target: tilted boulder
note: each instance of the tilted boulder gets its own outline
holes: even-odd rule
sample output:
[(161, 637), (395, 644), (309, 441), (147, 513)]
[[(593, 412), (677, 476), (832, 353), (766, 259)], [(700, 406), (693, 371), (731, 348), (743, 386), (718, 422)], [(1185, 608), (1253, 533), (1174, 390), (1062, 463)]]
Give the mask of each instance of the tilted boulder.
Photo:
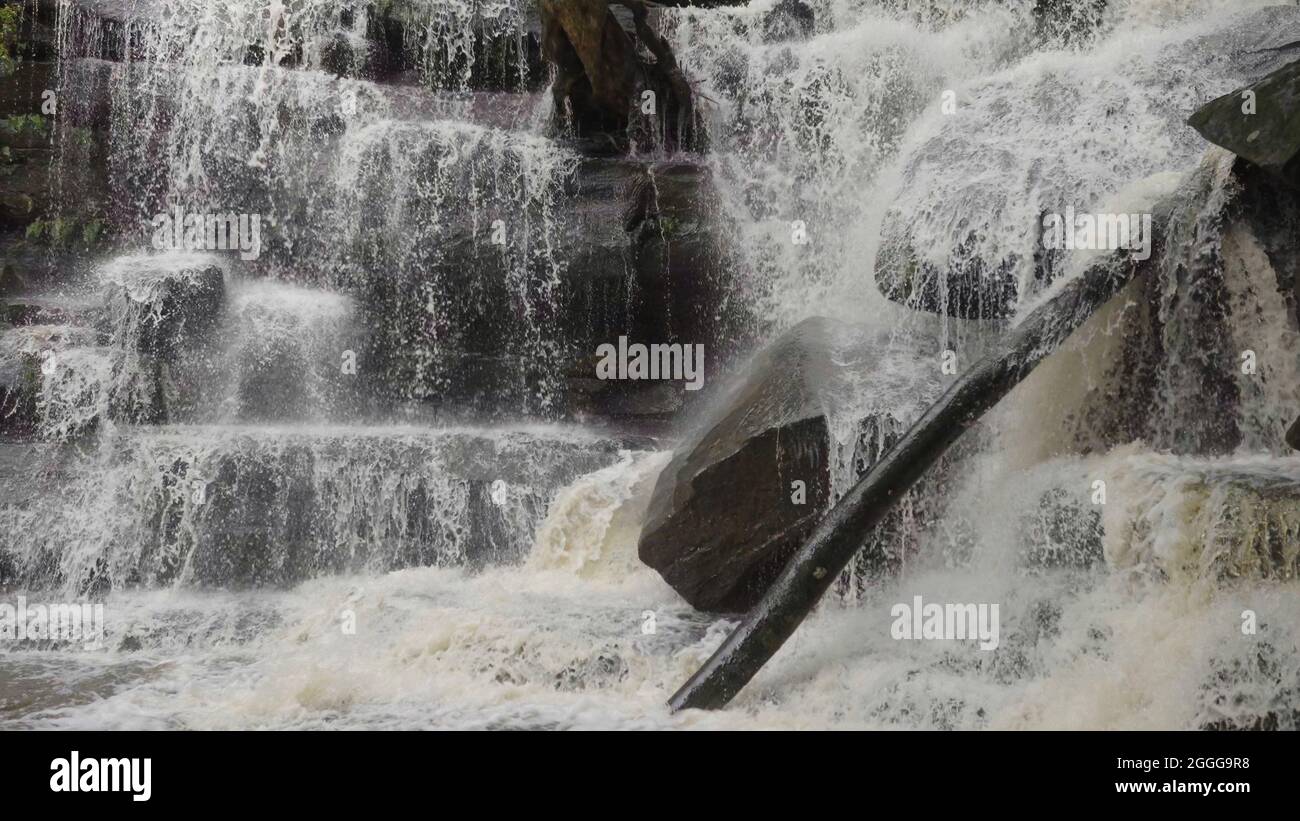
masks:
[(640, 540), (639, 556), (698, 610), (740, 613), (754, 605), (832, 502), (838, 485), (864, 473), (939, 393), (943, 384), (937, 335), (882, 334), (815, 317), (796, 326), (753, 359), (742, 377), (707, 414), (696, 435), (679, 447), (656, 485)]
[(1300, 152), (1300, 60), (1284, 66), (1253, 85), (1218, 98), (1199, 109), (1189, 118), (1189, 124), (1208, 140), (1264, 168), (1294, 173), (1297, 169), (1295, 158)]

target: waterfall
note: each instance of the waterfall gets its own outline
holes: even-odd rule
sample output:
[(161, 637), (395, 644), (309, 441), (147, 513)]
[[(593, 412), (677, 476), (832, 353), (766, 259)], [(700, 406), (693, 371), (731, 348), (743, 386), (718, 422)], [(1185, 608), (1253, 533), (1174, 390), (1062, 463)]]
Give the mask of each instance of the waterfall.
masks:
[[(614, 158), (551, 128), (534, 4), (525, 0), (231, 0), (157, 0), (149, 11), (111, 24), (64, 0), (60, 13), (55, 188), (64, 207), (76, 206), (84, 158), (102, 150), (107, 181), (101, 208), (117, 230), (109, 253), (85, 256), (0, 323), (0, 597), (103, 602), (106, 634), (94, 649), (34, 640), (10, 652), (13, 685), (37, 692), (32, 708), (0, 706), (1, 728), (756, 728), (1085, 729), (1298, 727), (1300, 462), (1281, 442), (1300, 410), (1300, 320), (1264, 237), (1251, 230), (1231, 158), (1184, 124), (1197, 105), (1254, 81), (1272, 67), (1267, 49), (1300, 39), (1300, 15), (1264, 0), (1134, 0), (1063, 4), (1047, 17), (1036, 0), (809, 0), (811, 27), (777, 22), (778, 0), (715, 8), (659, 8), (652, 14), (698, 95), (709, 132), (708, 152), (668, 152), (645, 144)], [(968, 366), (1097, 257), (1043, 246), (1044, 216), (1064, 212), (1146, 213), (1176, 203), (1150, 265), (975, 427), (899, 508), (790, 642), (724, 712), (669, 714), (664, 702), (717, 649), (736, 619), (695, 611), (636, 554), (656, 483), (673, 454), (752, 371), (744, 356), (793, 331), (828, 351), (825, 363), (792, 362), (824, 380), (831, 498), (839, 498), (953, 382), (944, 354)], [(640, 417), (575, 410), (571, 393), (609, 389), (591, 377), (592, 339), (635, 318), (639, 299), (676, 335), (688, 310), (719, 335), (705, 399)], [(1000, 647), (891, 637), (891, 606), (914, 599), (1001, 603)], [(159, 217), (256, 215), (258, 250), (158, 247)], [(687, 178), (707, 181), (694, 222), (668, 214)], [(710, 257), (693, 282), (668, 276), (689, 255)], [(707, 223), (722, 247), (685, 245)], [(1241, 631), (1247, 610), (1269, 625), (1266, 636)]]

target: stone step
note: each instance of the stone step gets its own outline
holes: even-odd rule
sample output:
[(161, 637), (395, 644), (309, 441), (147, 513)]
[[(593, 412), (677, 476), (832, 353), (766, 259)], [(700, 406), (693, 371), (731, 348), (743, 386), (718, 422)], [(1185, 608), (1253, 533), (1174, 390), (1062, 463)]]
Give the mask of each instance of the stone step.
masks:
[(618, 463), (621, 451), (654, 447), (652, 440), (608, 437), (566, 428), (477, 429), (473, 428), (172, 426), (124, 429), (95, 453), (40, 444), (0, 445), (0, 584), (80, 594), (119, 588), (183, 585), (229, 588), (287, 586), (321, 575), (346, 572), (383, 572), (417, 566), (480, 566), (518, 561), (527, 553), (552, 497), (575, 478)]

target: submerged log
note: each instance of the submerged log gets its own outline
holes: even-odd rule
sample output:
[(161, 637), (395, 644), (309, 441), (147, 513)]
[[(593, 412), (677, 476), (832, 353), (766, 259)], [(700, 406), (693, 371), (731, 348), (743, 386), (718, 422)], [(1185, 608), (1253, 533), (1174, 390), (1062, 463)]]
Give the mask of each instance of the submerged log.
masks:
[(1018, 325), (996, 352), (984, 358), (954, 384), (823, 519), (749, 616), (668, 703), (674, 711), (689, 708), (717, 709), (725, 706), (784, 644), (862, 546), (864, 535), (881, 522), (900, 498), (973, 423), (990, 410), (1134, 276), (1141, 264), (1123, 251), (1094, 264)]

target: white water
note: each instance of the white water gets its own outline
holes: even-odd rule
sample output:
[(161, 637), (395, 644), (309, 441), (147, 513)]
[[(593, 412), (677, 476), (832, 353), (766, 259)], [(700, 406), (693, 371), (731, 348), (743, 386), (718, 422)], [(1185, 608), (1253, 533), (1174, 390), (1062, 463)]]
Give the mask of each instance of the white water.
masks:
[[(1108, 307), (986, 421), (982, 450), (957, 473), (941, 518), (924, 524), (900, 576), (820, 608), (726, 712), (669, 716), (663, 702), (720, 643), (733, 622), (696, 614), (635, 558), (636, 536), (663, 453), (608, 452), (561, 482), (536, 475), (508, 483), (505, 506), (531, 501), (509, 531), (522, 540), (518, 562), (466, 569), (454, 545), (444, 561), (348, 565), (284, 588), (206, 589), (184, 573), (161, 574), (158, 585), (115, 585), (108, 596), (109, 642), (97, 653), (31, 650), (13, 654), (0, 683), (0, 727), (166, 727), (1193, 728), (1224, 721), (1246, 727), (1264, 716), (1295, 729), (1300, 671), (1295, 544), (1300, 542), (1300, 460), (1271, 455), (1281, 426), (1300, 409), (1292, 361), (1297, 329), (1267, 290), (1250, 238), (1230, 231), (1224, 240), (1231, 297), (1260, 317), (1261, 333), (1241, 328), (1270, 370), (1234, 410), (1245, 432), (1239, 452), (1218, 458), (1169, 455), (1139, 441), (1114, 441), (1082, 411), (1103, 404), (1138, 297)], [(770, 3), (735, 12), (684, 13), (675, 35), (679, 53), (714, 98), (715, 165), (735, 250), (754, 273), (749, 298), (764, 323), (778, 329), (817, 313), (861, 320), (905, 343), (918, 324), (874, 292), (869, 267), (888, 206), (901, 203), (928, 254), (950, 255), (954, 213), (990, 220), (984, 253), (1023, 253), (1040, 206), (1065, 190), (1096, 206), (1151, 173), (1189, 171), (1200, 154), (1170, 115), (1234, 85), (1235, 79), (1183, 55), (1182, 44), (1226, 24), (1243, 4), (1168, 0), (1119, 4), (1098, 42), (1075, 51), (1028, 41), (1021, 9), (981, 8), (979, 3), (903, 3), (906, 13), (883, 14), (868, 0), (822, 0), (817, 37), (805, 44), (766, 46), (743, 23)], [(70, 521), (86, 533), (52, 550), (69, 562), (62, 583), (76, 587), (106, 555), (126, 577), (140, 542), (102, 538), (101, 519), (140, 528), (143, 499), (168, 496), (168, 470), (210, 470), (231, 452), (251, 466), (312, 454), (306, 487), (332, 496), (329, 550), (343, 556), (403, 541), (410, 490), (421, 480), (445, 479), (445, 435), (420, 429), (256, 427), (134, 430), (73, 480), (87, 513)], [(919, 594), (929, 601), (1001, 603), (1001, 647), (990, 654), (958, 642), (902, 642), (891, 639), (889, 607)], [(354, 123), (339, 140), (358, 159), (373, 151), (401, 163), (454, 135), (503, 140), (478, 128)], [(881, 376), (872, 408), (900, 408), (918, 392), (909, 361)], [(937, 154), (938, 91), (956, 87), (965, 122)], [(452, 480), (431, 497), (457, 527), (468, 517), (464, 483)], [(1077, 102), (1060, 116), (1098, 140), (1077, 148), (1064, 127), (1040, 125), (1060, 93)], [(347, 312), (328, 296), (272, 319), (310, 317), (328, 326)], [(792, 219), (807, 220), (814, 244), (800, 248), (787, 242)], [(1149, 412), (1171, 415), (1189, 387), (1180, 383)], [(444, 214), (456, 190), (434, 186), (432, 214)], [(181, 534), (202, 535), (194, 509), (183, 504)], [(505, 191), (528, 191), (533, 179), (513, 167)], [(1240, 632), (1247, 608), (1266, 626), (1256, 636)], [(1193, 72), (1170, 98), (1164, 72)], [(747, 111), (720, 78), (736, 71)], [(378, 522), (390, 537), (357, 537), (358, 528)], [(36, 511), (8, 532), (35, 532)], [(801, 105), (811, 97), (820, 113), (810, 124)], [(1045, 94), (1018, 98), (1009, 89), (1037, 87)], [(1096, 481), (1105, 481), (1106, 503), (1096, 503)], [(521, 459), (545, 451), (529, 440)]]
[[(670, 717), (662, 703), (721, 640), (730, 623), (698, 616), (634, 557), (632, 540), (639, 506), (663, 457), (627, 456), (612, 471), (586, 477), (558, 496), (527, 564), (474, 574), (452, 568), (419, 568), (378, 575), (332, 577), (305, 583), (288, 592), (201, 593), (186, 589), (116, 593), (109, 601), (110, 643), (132, 636), (134, 652), (21, 654), (8, 685), (17, 688), (49, 675), (65, 681), (84, 704), (59, 704), (8, 722), (20, 726), (101, 727), (1068, 727), (1107, 728), (1182, 727), (1294, 705), (1295, 581), (1222, 588), (1197, 575), (1177, 585), (1146, 576), (1134, 560), (1116, 561), (1115, 569), (1027, 570), (1015, 554), (1014, 525), (982, 515), (981, 549), (955, 574), (940, 555), (877, 591), (855, 608), (823, 607), (727, 712)], [(935, 601), (1001, 601), (1001, 648), (992, 654), (958, 642), (896, 642), (889, 637), (889, 606), (918, 594)], [(983, 507), (1035, 516), (1033, 497), (1023, 488), (1091, 473), (1086, 464), (1071, 462), (1012, 476), (1015, 484), (965, 499), (960, 510), (976, 513)], [(1172, 465), (1134, 456), (1123, 479), (1172, 490), (1157, 477)], [(1208, 505), (1195, 515), (1167, 517), (1161, 526), (1168, 539), (1194, 541)], [(1240, 612), (1251, 607), (1270, 628), (1267, 637), (1241, 637)], [(1174, 502), (1133, 505), (1148, 517)], [(646, 610), (655, 613), (655, 633), (642, 633)], [(356, 616), (357, 634), (343, 633), (342, 618)], [(1107, 556), (1123, 550), (1107, 529)], [(1251, 464), (1217, 466), (1250, 475)]]

